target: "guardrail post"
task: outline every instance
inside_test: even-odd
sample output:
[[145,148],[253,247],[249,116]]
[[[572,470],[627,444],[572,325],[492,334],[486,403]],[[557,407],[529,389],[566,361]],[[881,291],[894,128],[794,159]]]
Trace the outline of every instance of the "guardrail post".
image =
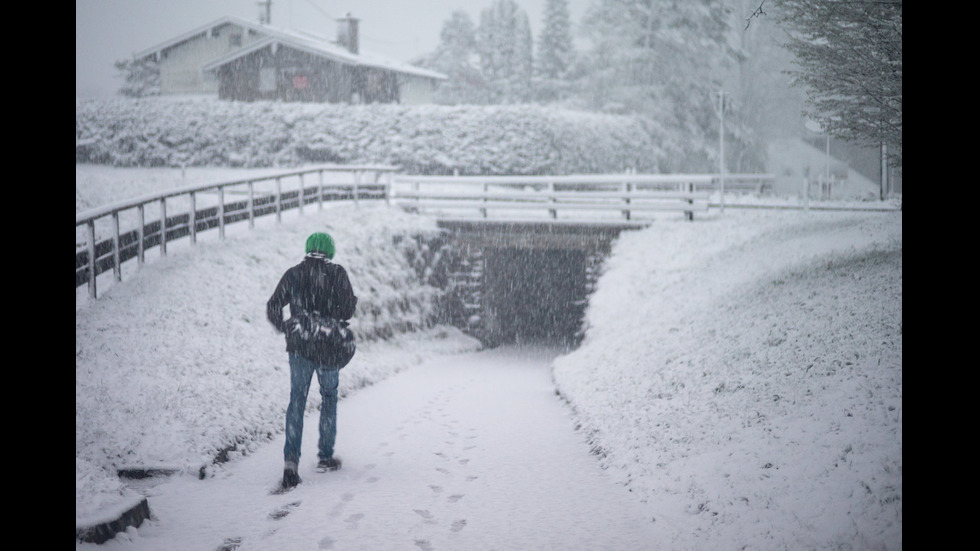
[[318,204],[319,210],[323,210],[323,172],[324,172],[321,168],[318,172],[318,190],[317,188]]
[[[487,203],[488,199],[487,195],[489,190],[489,184],[485,182],[483,184],[483,197],[482,202]],[[486,208],[479,209],[480,210],[484,219],[488,217],[488,212]]]
[[117,282],[122,280],[121,279],[120,246],[119,225],[119,216],[118,212],[112,212],[113,228],[113,269],[114,277]]
[[224,194],[224,186],[218,186],[218,198],[219,202],[218,207],[219,229],[219,236],[222,240],[225,236],[225,218],[224,213],[225,209]]
[[254,181],[248,181],[247,185],[248,189],[248,212],[249,228],[254,230],[254,217],[255,219],[254,210]]
[[87,225],[88,229],[88,267],[89,279],[88,284],[89,294],[92,299],[97,298],[96,283],[96,259],[95,236],[94,220],[90,220]]
[[389,171],[385,171],[385,190],[386,204],[390,207],[392,203],[393,184],[392,177],[392,173]]
[[282,218],[281,211],[282,213],[281,200],[281,180],[280,176],[275,178],[276,186],[276,202],[275,200],[277,222],[281,222]]
[[196,193],[191,191],[190,196],[190,206],[189,221],[190,237],[192,244],[196,244]]
[[144,205],[140,204],[138,207],[138,227],[137,231],[138,235],[138,247],[137,249],[138,263],[141,267],[145,261],[145,246],[144,242],[145,234],[144,221],[145,217],[144,212]]
[[[686,202],[693,205],[694,200],[693,196],[695,189],[695,185],[692,181],[687,184],[687,190],[690,195]],[[692,221],[694,216],[693,210],[685,212],[686,216],[689,221]]]
[[632,190],[632,183],[623,183],[624,191],[624,202],[627,206],[627,209],[623,211],[624,216],[626,220],[631,220],[631,210],[628,208],[631,204],[631,200],[629,196]]
[[[557,201],[554,195],[555,189],[554,182],[548,182],[548,191],[550,198],[549,203],[556,203]],[[549,213],[552,219],[557,219],[557,208],[552,208],[554,209],[549,209]]]
[[166,257],[166,245],[167,241],[166,230],[166,197],[160,199],[161,221],[161,226],[160,230],[161,236],[160,249],[161,253],[161,257]]
[[[373,172],[373,181],[372,185],[377,186],[381,178],[382,174],[381,170],[375,169]],[[386,200],[387,198],[387,192],[386,188],[383,192],[385,196]]]
[[304,174],[301,173],[299,176],[300,183],[299,198],[299,214],[302,215],[304,214],[305,188]]
[[355,169],[354,173],[353,194],[355,206],[359,206],[359,187],[361,172]]
[[719,178],[720,184],[720,212],[724,214],[725,200],[725,174],[721,173]]

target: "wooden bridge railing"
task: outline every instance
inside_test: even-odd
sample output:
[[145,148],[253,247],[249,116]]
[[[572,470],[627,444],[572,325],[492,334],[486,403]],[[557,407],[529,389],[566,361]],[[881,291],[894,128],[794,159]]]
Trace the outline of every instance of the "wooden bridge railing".
[[[248,220],[251,229],[256,217],[275,214],[279,221],[283,212],[292,209],[302,211],[305,205],[316,203],[322,208],[323,201],[374,199],[387,199],[392,175],[399,167],[380,165],[322,165],[268,176],[185,187],[120,202],[76,214],[76,288],[88,284],[89,296],[97,297],[96,279],[99,274],[113,269],[115,281],[121,281],[122,262],[136,257],[140,266],[144,263],[146,249],[159,246],[161,256],[165,256],[167,243],[188,235],[192,244],[196,242],[198,232],[218,228],[220,237],[224,238],[226,224]],[[158,206],[158,218],[148,223],[145,219],[147,206]],[[174,215],[168,215],[168,203],[182,203],[186,210]],[[297,178],[299,182],[295,189],[283,190],[282,181],[288,178]],[[350,178],[324,180],[324,174],[343,175],[350,174]],[[120,229],[122,216],[126,218],[126,225],[136,227],[123,233]],[[316,175],[316,185],[308,185],[305,177]],[[198,204],[203,197],[210,204],[203,206]],[[96,234],[97,222],[102,230]]]
[[559,210],[566,214],[592,217],[601,212],[616,212],[628,221],[634,213],[648,211],[678,211],[693,219],[694,211],[707,211],[710,192],[715,190],[763,192],[771,188],[773,176],[765,174],[735,174],[722,176],[711,174],[628,174],[609,175],[533,176],[422,176],[394,175],[391,201],[404,208],[416,211],[430,211],[479,212],[479,217],[488,218],[488,212],[540,211],[557,220]]

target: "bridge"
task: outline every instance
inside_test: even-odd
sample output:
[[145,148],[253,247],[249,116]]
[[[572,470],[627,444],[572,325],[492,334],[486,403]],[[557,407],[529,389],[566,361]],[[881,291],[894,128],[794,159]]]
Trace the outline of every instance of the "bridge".
[[[252,227],[256,217],[274,215],[281,220],[283,211],[308,208],[329,201],[383,200],[404,209],[435,217],[455,261],[451,288],[457,299],[455,317],[469,331],[489,343],[541,338],[566,342],[574,340],[598,267],[621,231],[641,228],[652,222],[651,213],[671,212],[690,220],[709,209],[708,193],[721,187],[763,190],[772,176],[756,174],[719,176],[708,174],[647,175],[629,174],[565,176],[413,176],[397,174],[397,167],[381,165],[322,165],[268,176],[182,188],[122,202],[76,214],[76,289],[87,284],[90,297],[97,298],[97,276],[112,270],[114,281],[122,281],[121,265],[132,258],[142,266],[147,250],[156,246],[165,257],[168,242],[186,237],[194,244],[199,232],[217,229],[223,239],[226,224],[247,221]],[[156,218],[147,222],[148,210],[155,210]]]
[[673,212],[692,221],[696,213],[708,212],[710,191],[727,183],[732,187],[761,191],[773,178],[768,175],[736,175],[722,179],[710,174],[523,176],[394,176],[391,199],[404,209],[435,216],[458,254],[459,267],[451,288],[459,294],[458,308],[467,330],[489,345],[506,342],[541,340],[564,345],[576,344],[587,299],[597,279],[599,266],[610,250],[613,240],[623,231],[641,228],[652,222],[651,213]]

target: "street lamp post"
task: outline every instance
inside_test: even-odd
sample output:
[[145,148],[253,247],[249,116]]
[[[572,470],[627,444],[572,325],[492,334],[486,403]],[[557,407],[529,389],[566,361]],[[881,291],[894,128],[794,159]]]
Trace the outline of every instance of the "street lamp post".
[[718,113],[720,121],[719,140],[719,179],[720,201],[720,211],[724,213],[725,197],[724,199],[725,187],[725,160],[724,137],[724,126],[725,94],[724,90],[720,89],[718,93],[719,98]]

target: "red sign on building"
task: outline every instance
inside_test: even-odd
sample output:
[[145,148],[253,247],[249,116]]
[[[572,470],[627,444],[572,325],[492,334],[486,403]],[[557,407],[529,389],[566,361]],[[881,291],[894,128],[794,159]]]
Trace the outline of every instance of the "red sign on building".
[[308,78],[303,75],[298,75],[293,77],[293,85],[294,89],[306,89],[308,86]]

